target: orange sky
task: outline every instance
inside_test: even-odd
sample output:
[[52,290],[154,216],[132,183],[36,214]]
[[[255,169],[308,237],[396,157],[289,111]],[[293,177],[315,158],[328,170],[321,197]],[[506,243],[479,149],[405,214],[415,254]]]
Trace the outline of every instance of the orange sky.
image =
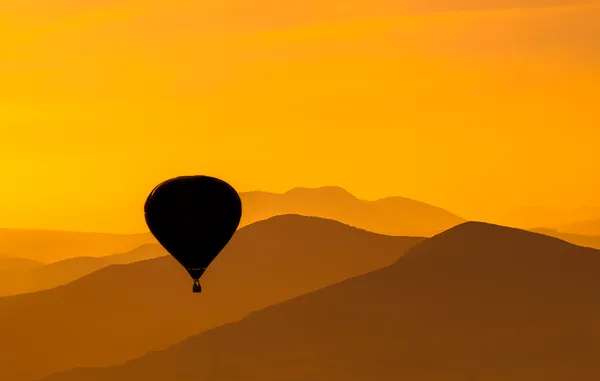
[[597,90],[600,86],[600,4],[574,7],[410,14],[388,1],[316,2],[286,10],[271,0],[202,2],[182,1],[176,8],[165,1],[57,1],[25,0],[7,6],[0,14],[0,226],[123,232],[146,231],[141,208],[146,195],[159,180],[181,174],[202,173],[224,177],[241,191],[260,189],[281,192],[295,186],[341,185],[361,198],[372,199],[397,194],[436,204],[468,218],[487,218],[510,208],[531,205],[570,208],[600,205],[600,161],[595,151],[600,144],[600,117]]

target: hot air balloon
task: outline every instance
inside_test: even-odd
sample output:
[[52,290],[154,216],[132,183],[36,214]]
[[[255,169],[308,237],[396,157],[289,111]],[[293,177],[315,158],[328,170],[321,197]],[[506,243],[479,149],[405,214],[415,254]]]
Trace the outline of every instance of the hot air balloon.
[[176,177],[165,181],[156,186],[148,196],[144,208],[146,222],[151,232],[162,246],[185,268],[194,281],[193,292],[202,292],[199,280],[209,265],[228,243],[237,229],[241,218],[242,208],[240,197],[234,188],[224,181],[213,177],[197,175]]

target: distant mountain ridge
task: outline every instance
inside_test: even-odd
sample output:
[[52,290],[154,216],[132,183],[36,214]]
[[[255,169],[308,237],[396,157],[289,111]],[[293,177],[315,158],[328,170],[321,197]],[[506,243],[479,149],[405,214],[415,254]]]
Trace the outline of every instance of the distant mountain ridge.
[[98,257],[77,257],[55,262],[34,270],[31,274],[32,280],[32,290],[38,291],[53,288],[70,282],[107,266],[118,264],[128,264],[169,255],[167,251],[159,244],[146,244],[128,252]]
[[[30,381],[57,371],[66,370],[77,366],[112,365],[140,356],[149,351],[163,348],[201,331],[240,319],[250,312],[391,264],[424,238],[386,236],[351,227],[336,221],[295,215],[271,217],[240,229],[226,248],[214,261],[202,279],[203,294],[191,293],[191,280],[183,268],[169,256],[123,265],[115,265],[104,268],[68,284],[49,290],[16,296],[0,298],[0,335],[3,345],[11,350],[3,354],[3,365],[0,369],[0,379],[10,381]],[[31,337],[35,337],[35,346],[31,344]]]
[[464,222],[465,220],[443,209],[418,201],[401,197],[390,197],[374,201],[368,201],[359,199],[341,187],[328,186],[319,188],[295,188],[283,194],[279,194],[259,191],[242,193],[241,197],[243,202],[244,212],[242,218],[242,225],[268,218],[274,215],[289,214],[299,214],[309,216],[316,216],[336,220],[363,229],[387,235],[416,236],[431,236]]
[[562,226],[589,219],[594,217],[600,215],[600,208],[596,207],[565,208],[534,206],[522,206],[520,207],[510,208],[494,215],[490,215],[485,220],[499,225],[510,226],[522,229],[533,230],[539,227],[546,227],[556,229],[557,226]]
[[[390,197],[374,201],[361,200],[342,188],[333,186],[317,188],[294,188],[282,194],[257,191],[239,193],[243,203],[243,213],[240,227],[278,215],[295,214],[333,219],[349,225],[374,232],[388,235],[425,237],[433,235],[465,221],[464,219],[442,209],[422,202],[400,197]],[[157,243],[155,239],[149,232],[129,235],[104,233],[91,233],[45,230],[9,229],[0,229],[0,252],[11,256],[31,259],[48,263],[76,257],[104,257],[113,253],[122,253],[133,250],[143,245]]]
[[127,264],[168,255],[166,251],[158,244],[146,244],[128,252],[98,257],[80,257],[70,258],[47,264],[21,258],[20,263],[30,263],[29,267],[18,268],[14,266],[2,270],[2,264],[6,261],[0,260],[0,271],[4,272],[3,279],[0,279],[0,296],[15,295],[49,289],[65,284],[105,267],[115,264]]
[[30,259],[1,255],[0,256],[0,271],[16,271],[29,270],[40,267],[44,265],[44,263]]
[[44,266],[44,263],[26,258],[21,258],[3,255],[0,255],[0,296],[16,294],[24,291],[29,280],[23,278],[22,273],[29,273],[39,268]]
[[561,232],[555,229],[543,228],[533,228],[535,229],[530,229],[530,231],[554,237],[571,243],[576,245],[598,249],[600,249],[600,236],[596,236],[577,234],[573,234]]
[[[389,197],[374,201],[361,200],[342,188],[333,186],[317,188],[294,188],[282,194],[263,192],[242,192],[243,212],[241,227],[278,215],[295,214],[333,219],[358,228],[382,234],[401,236],[430,236],[465,221],[442,209],[422,202],[400,197]],[[162,254],[142,253],[144,247],[167,254],[160,246],[147,246],[158,244],[150,233],[128,235],[37,230],[0,229],[0,249],[34,258],[42,258],[48,265],[26,272],[4,271],[0,284],[0,296],[12,295],[48,289],[67,283],[111,264],[135,262],[134,258],[118,261],[116,255],[134,256],[136,250],[141,250],[138,260],[148,259]],[[121,248],[129,254],[107,255],[116,252]]]
[[0,233],[0,252],[10,256],[25,258],[48,263],[74,257],[89,256],[96,257],[116,253],[121,253],[132,250],[144,244],[156,242],[150,233],[125,235],[121,234],[77,232],[50,230],[20,229],[11,229],[1,228]]
[[517,229],[476,222],[469,222],[453,228],[415,246],[392,265],[252,313],[246,319],[205,332],[162,351],[152,353],[122,365],[105,368],[77,369],[48,377],[43,381],[128,381],[138,379],[149,381],[189,381],[203,379],[222,381],[260,380],[264,381],[337,380],[362,381],[369,379],[389,381],[401,379],[435,381],[460,380],[565,381],[569,380],[594,381],[600,376],[600,348],[597,344],[600,316],[600,251],[576,246],[555,238]]
[[569,234],[575,234],[593,236],[600,236],[600,218],[596,219],[578,222],[569,224],[561,225],[554,227],[558,231]]

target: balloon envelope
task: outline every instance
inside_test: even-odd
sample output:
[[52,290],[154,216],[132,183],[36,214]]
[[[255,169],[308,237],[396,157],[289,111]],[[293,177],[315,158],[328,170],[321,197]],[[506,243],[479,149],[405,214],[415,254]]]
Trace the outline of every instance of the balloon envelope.
[[145,204],[145,216],[146,222],[151,232],[159,242],[188,272],[193,280],[198,280],[212,261],[227,244],[235,232],[241,219],[242,209],[240,197],[233,187],[222,180],[207,176],[183,176],[168,180],[155,187],[148,197]]

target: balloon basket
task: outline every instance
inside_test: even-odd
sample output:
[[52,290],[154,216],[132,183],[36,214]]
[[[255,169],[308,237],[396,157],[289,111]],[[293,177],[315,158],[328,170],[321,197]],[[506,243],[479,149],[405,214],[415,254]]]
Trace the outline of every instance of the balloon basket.
[[201,293],[201,287],[199,281],[196,280],[194,283],[193,288],[193,293]]

